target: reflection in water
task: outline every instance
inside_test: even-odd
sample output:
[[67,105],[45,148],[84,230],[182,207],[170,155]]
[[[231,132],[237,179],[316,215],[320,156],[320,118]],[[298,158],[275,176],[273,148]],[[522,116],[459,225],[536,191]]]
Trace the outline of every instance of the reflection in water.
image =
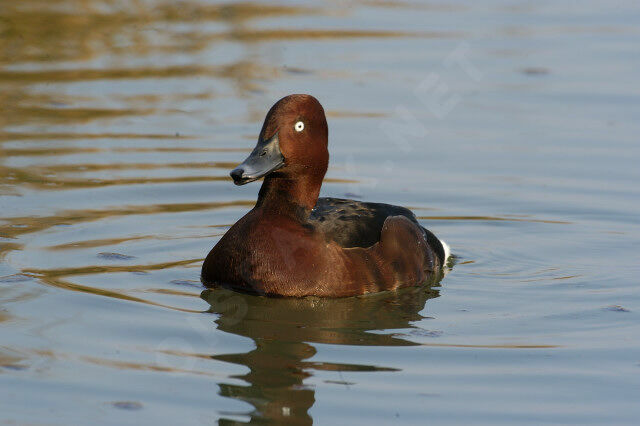
[[210,311],[220,315],[217,322],[219,330],[250,338],[254,341],[256,348],[246,353],[215,355],[211,358],[248,367],[250,372],[236,378],[246,381],[249,386],[220,383],[220,395],[237,399],[253,405],[254,409],[250,414],[252,423],[271,421],[277,423],[311,424],[312,420],[308,413],[315,401],[315,392],[313,388],[305,385],[304,380],[313,374],[312,370],[351,371],[395,371],[385,366],[354,364],[342,364],[308,361],[317,353],[313,343],[345,345],[392,346],[409,346],[417,344],[393,334],[393,330],[413,328],[412,322],[425,318],[420,314],[428,299],[438,297],[438,290],[430,288],[443,277],[434,275],[433,280],[421,287],[409,288],[366,296],[338,299],[305,298],[301,299],[277,299],[241,294],[222,289],[206,290],[200,296],[211,305]]
[[[155,107],[163,96],[147,94],[128,96],[129,106],[137,99],[147,106],[122,108],[72,107],[76,103],[87,101],[95,104],[98,99],[72,96],[62,93],[50,94],[32,90],[32,86],[41,83],[66,83],[113,80],[188,78],[203,76],[230,80],[241,95],[259,90],[256,80],[281,76],[281,68],[260,62],[260,53],[253,48],[255,44],[278,40],[421,37],[441,36],[435,33],[415,34],[395,31],[339,29],[277,29],[253,28],[250,22],[259,18],[326,14],[332,11],[315,8],[250,2],[214,4],[195,2],[126,2],[115,0],[58,0],[42,1],[32,0],[28,2],[2,2],[0,21],[0,93],[0,129],[9,125],[50,123],[55,124],[88,122],[92,120],[155,114],[161,111]],[[142,65],[132,58],[151,58],[155,55],[163,55],[164,62],[170,52],[186,52],[195,55],[221,41],[245,44],[248,56],[229,63],[204,64],[200,62],[188,64],[157,63]],[[213,96],[209,91],[195,94],[164,95],[173,105],[183,98],[207,99]],[[107,58],[111,64],[119,56],[118,65],[107,68],[97,68],[89,62]],[[7,65],[20,65],[19,69],[1,69]],[[216,24],[199,27],[198,23]]]
[[[181,122],[184,111],[175,107],[199,100],[207,112],[194,108],[206,118],[212,113],[209,101],[220,95],[209,85],[194,85],[200,89],[191,94],[173,88],[173,84],[200,79],[227,83],[241,97],[264,92],[263,82],[289,75],[311,72],[295,67],[284,67],[263,58],[265,41],[288,40],[428,37],[435,34],[411,34],[390,30],[323,28],[263,28],[254,23],[261,19],[334,14],[333,8],[325,6],[308,7],[250,2],[212,4],[200,1],[170,2],[161,1],[151,2],[111,0],[30,0],[17,2],[0,2],[0,168],[0,195],[21,195],[28,189],[42,192],[94,190],[113,188],[210,183],[228,180],[229,165],[222,161],[195,164],[192,157],[179,163],[172,160],[188,153],[209,153],[208,161],[229,152],[247,151],[243,146],[202,146],[196,131],[186,137],[172,131],[165,133],[134,130],[127,126],[127,120],[144,117],[149,121],[162,115]],[[6,218],[0,226],[0,237],[11,238],[27,233],[41,231],[66,220],[57,211],[53,216],[35,220],[29,218],[25,229],[16,229],[18,218]],[[169,161],[128,163],[122,159],[129,153],[159,158],[162,152]],[[263,118],[262,101],[254,108],[249,101],[247,116]],[[115,140],[129,141],[133,146],[139,140],[143,146],[114,147],[110,144]],[[78,90],[81,85],[108,86],[109,90]],[[151,177],[142,171],[162,168],[167,172]],[[202,55],[209,49],[222,49],[226,54]],[[352,180],[333,178],[328,183],[357,183]],[[95,220],[103,220],[112,214],[96,212]],[[138,82],[136,90],[122,89],[133,81]],[[12,245],[0,249],[4,253],[17,247]],[[157,90],[166,83],[169,90]],[[231,53],[238,46],[241,54]],[[186,62],[183,54],[193,55]],[[201,167],[202,173],[189,172]],[[225,169],[213,173],[212,168]]]
[[[31,269],[24,269],[25,275],[31,278],[37,278],[41,283],[49,286],[67,290],[111,298],[124,300],[162,307],[178,311],[187,312],[200,312],[192,309],[187,309],[155,302],[147,299],[129,295],[126,290],[114,290],[79,284],[72,282],[67,278],[75,276],[88,276],[102,274],[114,274],[122,272],[145,273],[179,267],[191,266],[195,263],[199,264],[202,259],[189,259],[148,265],[112,266],[99,266],[95,265],[77,268],[62,268],[45,270]],[[145,292],[154,292],[160,294],[166,294],[194,296],[193,294],[171,290],[157,289]]]
[[125,206],[116,209],[94,210],[73,210],[46,217],[24,217],[4,218],[8,225],[0,225],[0,236],[14,238],[19,235],[45,230],[60,224],[73,224],[91,222],[119,216],[141,215],[188,212],[238,206],[245,207],[253,207],[255,201],[239,200],[238,201],[224,202],[194,203]]
[[268,16],[281,16],[313,13],[312,9],[260,3],[210,4],[191,2],[163,2],[159,4],[137,1],[131,2],[116,0],[30,0],[25,8],[23,2],[2,2],[3,21],[2,44],[0,50],[0,63],[7,62],[85,60],[95,55],[97,49],[121,54],[130,49],[140,53],[164,52],[168,50],[196,51],[205,48],[210,40],[201,33],[192,31],[172,31],[167,26],[162,33],[152,26],[160,21],[166,25],[187,22],[191,23],[217,21],[239,24],[250,19]]

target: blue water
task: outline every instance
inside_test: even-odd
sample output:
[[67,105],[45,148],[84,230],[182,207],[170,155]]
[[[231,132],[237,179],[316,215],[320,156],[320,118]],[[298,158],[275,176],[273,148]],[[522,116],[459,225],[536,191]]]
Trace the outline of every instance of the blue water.
[[[21,1],[0,4],[0,421],[10,424],[232,424],[236,423],[353,424],[635,424],[640,414],[640,147],[640,6],[634,1],[429,3],[360,1],[219,3],[204,0],[131,2],[102,0]],[[331,164],[321,195],[394,203],[412,208],[423,224],[449,243],[458,262],[439,284],[360,298],[333,300],[276,300],[205,289],[198,283],[202,259],[223,233],[254,204],[259,184],[234,187],[227,173],[254,145],[266,111],[281,96],[298,92],[314,94],[323,104],[329,119]]]

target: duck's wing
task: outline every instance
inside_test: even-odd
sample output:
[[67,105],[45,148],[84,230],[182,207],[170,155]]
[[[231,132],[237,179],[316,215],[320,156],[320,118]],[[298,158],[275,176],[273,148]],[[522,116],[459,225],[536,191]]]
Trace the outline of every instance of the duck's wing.
[[353,247],[369,247],[380,241],[381,232],[386,219],[391,216],[404,216],[416,225],[425,235],[427,242],[433,249],[442,262],[444,262],[445,250],[440,240],[432,233],[420,225],[415,216],[409,209],[399,206],[381,203],[370,203],[346,199],[330,198],[320,198],[311,213],[309,220],[316,230],[324,235],[326,239],[334,241],[344,248]]

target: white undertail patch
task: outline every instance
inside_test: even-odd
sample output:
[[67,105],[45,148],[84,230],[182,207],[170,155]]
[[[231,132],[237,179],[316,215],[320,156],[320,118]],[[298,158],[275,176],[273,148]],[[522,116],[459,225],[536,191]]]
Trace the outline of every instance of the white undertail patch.
[[439,240],[443,247],[444,251],[444,261],[443,263],[445,267],[447,264],[448,259],[450,256],[451,252],[450,248],[448,244],[442,240],[439,239]]

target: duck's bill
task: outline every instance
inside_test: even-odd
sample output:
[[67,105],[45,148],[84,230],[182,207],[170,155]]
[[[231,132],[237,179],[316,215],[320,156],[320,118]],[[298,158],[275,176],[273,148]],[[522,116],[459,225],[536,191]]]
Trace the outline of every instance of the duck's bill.
[[257,145],[248,157],[243,162],[230,172],[230,174],[236,185],[242,185],[259,179],[280,168],[284,165],[284,158],[279,146],[278,133],[266,140],[259,140]]

